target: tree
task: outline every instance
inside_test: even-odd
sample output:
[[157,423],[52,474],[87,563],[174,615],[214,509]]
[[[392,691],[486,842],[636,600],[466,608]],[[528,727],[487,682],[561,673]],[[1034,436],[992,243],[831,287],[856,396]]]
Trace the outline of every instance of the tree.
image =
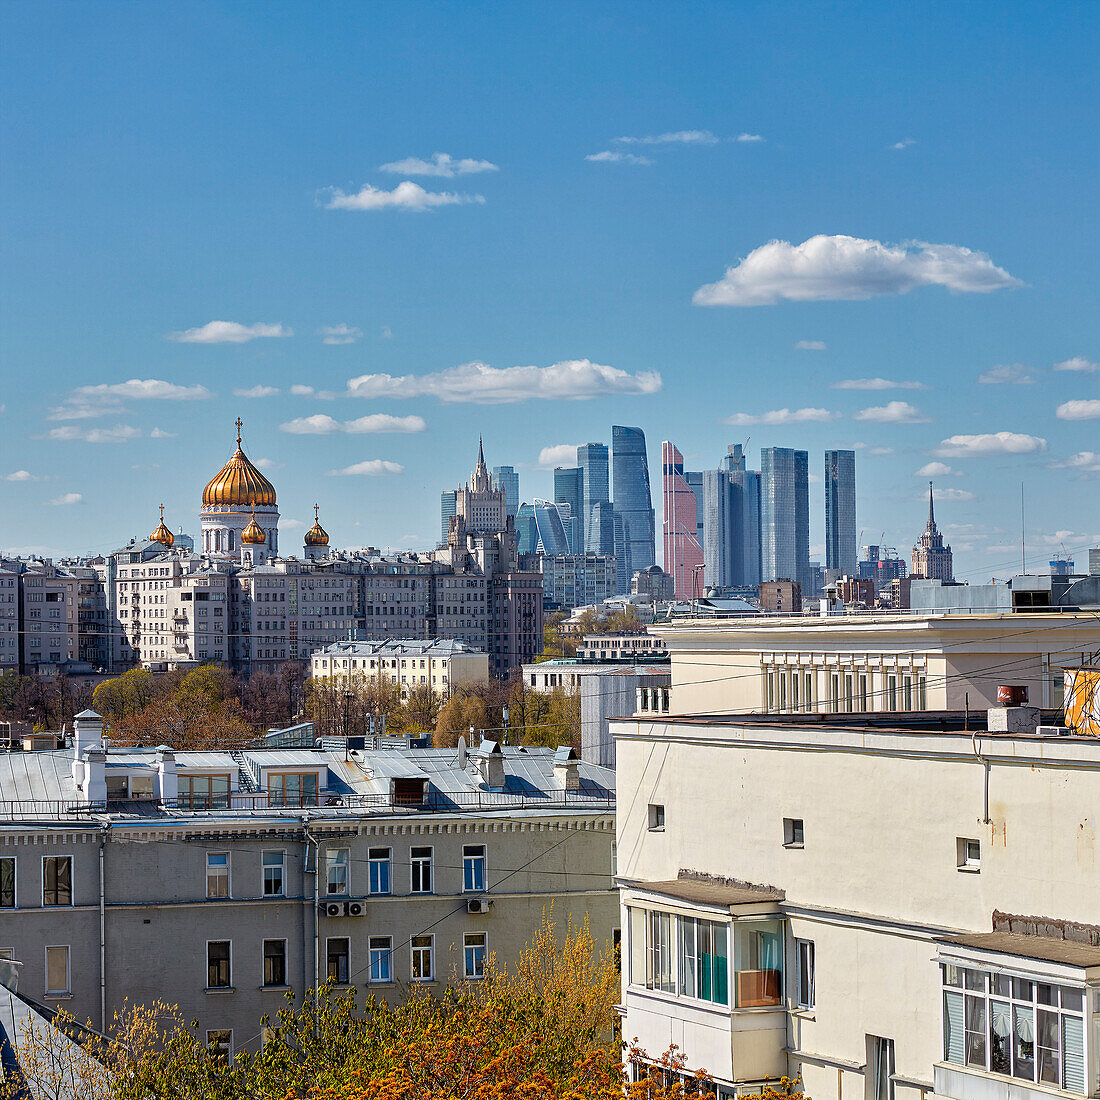
[[401,716],[401,725],[405,732],[434,730],[442,704],[439,694],[428,684],[420,684],[410,689]]
[[142,710],[152,702],[157,692],[153,674],[144,668],[134,668],[124,672],[121,676],[101,682],[93,691],[92,706],[111,726],[127,717]]

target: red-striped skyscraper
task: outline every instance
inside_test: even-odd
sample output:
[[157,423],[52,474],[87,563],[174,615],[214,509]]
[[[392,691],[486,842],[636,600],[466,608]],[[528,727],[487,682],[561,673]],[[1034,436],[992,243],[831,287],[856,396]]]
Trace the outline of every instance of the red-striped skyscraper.
[[684,476],[683,457],[672,442],[664,441],[662,447],[663,531],[664,568],[674,579],[676,596],[682,600],[704,595],[703,552],[698,535],[698,523],[700,504]]

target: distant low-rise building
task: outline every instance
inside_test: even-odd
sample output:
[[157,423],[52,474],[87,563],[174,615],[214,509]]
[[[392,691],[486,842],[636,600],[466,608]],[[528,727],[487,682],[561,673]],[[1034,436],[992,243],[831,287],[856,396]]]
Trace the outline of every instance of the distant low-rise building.
[[437,694],[445,696],[464,685],[488,680],[489,674],[489,656],[460,642],[445,640],[388,639],[381,641],[353,641],[333,643],[313,653],[311,659],[311,676],[316,679],[379,679],[400,686],[403,699],[415,687],[429,687]]
[[673,577],[659,566],[653,565],[646,569],[635,573],[631,581],[631,594],[637,596],[646,598],[648,602],[655,603],[666,602],[675,599],[675,583]]
[[761,611],[782,614],[798,614],[802,609],[802,587],[799,582],[786,579],[762,582],[759,587],[759,606]]
[[642,659],[667,659],[668,653],[662,638],[646,633],[639,634],[590,634],[585,636],[577,648],[576,657],[581,660],[610,661],[630,661]]

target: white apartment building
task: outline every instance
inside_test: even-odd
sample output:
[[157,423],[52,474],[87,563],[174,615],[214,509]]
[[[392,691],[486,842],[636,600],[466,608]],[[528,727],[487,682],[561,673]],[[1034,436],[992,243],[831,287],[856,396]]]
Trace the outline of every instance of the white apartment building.
[[631,661],[639,658],[658,659],[667,657],[668,653],[664,639],[654,634],[645,633],[641,634],[597,634],[585,635],[576,652],[577,658],[583,660],[606,660]]
[[820,616],[668,621],[648,628],[666,644],[671,654],[672,681],[671,710],[677,714],[792,712],[842,713],[982,709],[996,703],[996,686],[1006,683],[1027,686],[1031,704],[1050,709],[1061,705],[1062,668],[1089,663],[1088,656],[1100,649],[1100,615],[1085,611],[1027,613],[856,613]]
[[983,715],[653,715],[611,720],[617,750],[619,878],[623,911],[623,1031],[655,1058],[676,1043],[692,1068],[709,1071],[726,1099],[780,1075],[800,1076],[813,1100],[888,1100],[934,1096],[966,1100],[1032,1100],[1100,1095],[1100,876],[1095,805],[1100,798],[1100,738],[1037,734],[1036,711],[1020,707],[1022,733],[990,733]]
[[311,676],[316,679],[381,679],[400,686],[403,699],[407,699],[410,689],[427,686],[439,695],[445,696],[463,685],[487,680],[489,676],[489,655],[457,641],[439,640],[394,640],[336,642],[314,652],[311,659]]

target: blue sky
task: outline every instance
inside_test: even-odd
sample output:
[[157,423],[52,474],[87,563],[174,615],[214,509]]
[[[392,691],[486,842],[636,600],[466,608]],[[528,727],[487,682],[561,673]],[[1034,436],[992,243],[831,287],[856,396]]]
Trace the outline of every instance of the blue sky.
[[[647,434],[656,489],[660,440],[673,439],[692,468],[716,465],[728,444],[803,446],[819,473],[825,448],[858,446],[859,528],[906,554],[922,526],[928,464],[943,497],[937,516],[956,549],[956,572],[977,580],[1019,564],[1020,482],[1025,484],[1030,562],[1097,544],[1100,400],[1094,54],[1100,9],[1088,5],[572,4],[7,4],[0,25],[1,354],[4,372],[0,473],[3,550],[102,551],[153,528],[162,499],[169,523],[195,531],[200,490],[232,450],[234,417],[243,416],[248,454],[269,461],[290,543],[316,500],[338,545],[428,545],[438,529],[438,493],[468,475],[481,431],[489,463],[520,466],[522,496],[551,495],[548,448],[610,438],[611,423],[639,424]],[[821,485],[811,485],[812,546],[823,543]]]

